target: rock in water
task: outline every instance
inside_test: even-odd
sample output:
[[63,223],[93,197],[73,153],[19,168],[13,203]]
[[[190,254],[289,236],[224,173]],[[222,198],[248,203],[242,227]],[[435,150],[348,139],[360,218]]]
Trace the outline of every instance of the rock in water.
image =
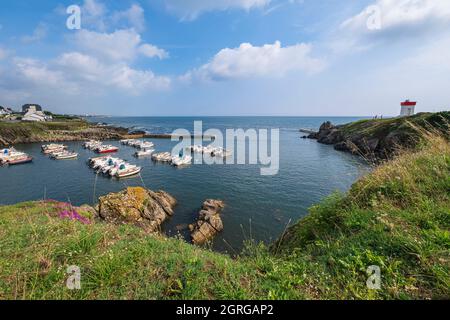
[[220,214],[225,206],[223,201],[210,199],[210,200],[205,201],[199,214],[198,220],[195,224],[191,226],[192,232],[191,236],[193,243],[199,245],[203,244],[207,242],[216,236],[216,234],[222,231],[224,227]]
[[98,210],[100,218],[107,222],[118,224],[133,224],[143,228],[149,232],[154,232],[158,231],[160,226],[168,217],[173,215],[173,209],[177,202],[175,198],[163,191],[154,192],[140,187],[130,187],[123,191],[118,193],[112,193],[99,198]]

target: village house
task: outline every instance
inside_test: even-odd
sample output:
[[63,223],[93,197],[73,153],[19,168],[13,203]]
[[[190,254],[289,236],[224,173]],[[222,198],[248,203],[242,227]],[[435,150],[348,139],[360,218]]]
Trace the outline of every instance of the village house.
[[9,108],[5,108],[7,107],[0,106],[0,116],[6,116],[11,114],[14,112]]
[[41,106],[36,104],[27,104],[23,106],[22,107],[22,113],[24,114],[22,118],[22,121],[41,122],[47,121],[51,121],[52,117],[44,113]]

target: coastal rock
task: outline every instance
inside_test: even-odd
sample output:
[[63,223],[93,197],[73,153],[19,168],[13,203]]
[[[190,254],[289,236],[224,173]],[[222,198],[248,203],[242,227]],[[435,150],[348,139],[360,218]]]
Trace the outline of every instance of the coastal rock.
[[411,149],[415,147],[420,142],[423,137],[424,131],[434,131],[442,133],[443,136],[448,136],[448,124],[450,120],[450,112],[442,112],[434,114],[428,113],[423,113],[408,117],[403,117],[387,119],[382,119],[362,120],[344,125],[335,126],[329,121],[322,124],[318,132],[310,134],[307,138],[314,139],[323,144],[333,145],[336,150],[348,152],[359,155],[373,163],[394,157],[400,150]]
[[335,126],[330,122],[329,121],[322,124],[319,130],[319,132],[310,134],[307,138],[319,140],[317,141],[324,144],[333,144],[338,143],[341,138],[339,127]]
[[210,199],[205,201],[199,214],[198,221],[194,224],[190,226],[192,242],[198,245],[204,244],[216,236],[216,234],[222,231],[224,227],[220,214],[225,206],[224,202],[219,200],[214,200]]
[[175,198],[163,191],[154,192],[140,187],[130,187],[123,191],[118,193],[112,193],[99,198],[98,210],[100,218],[107,222],[118,224],[133,224],[138,226],[149,232],[156,232],[165,220],[174,213],[173,209],[177,202]]

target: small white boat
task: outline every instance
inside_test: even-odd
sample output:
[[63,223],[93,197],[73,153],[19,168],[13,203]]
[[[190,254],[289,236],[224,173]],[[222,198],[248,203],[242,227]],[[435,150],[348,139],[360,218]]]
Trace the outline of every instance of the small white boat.
[[0,153],[0,162],[5,162],[12,158],[17,157],[25,156],[26,154],[22,152],[20,152],[13,148],[9,148],[5,149],[2,149]]
[[141,149],[150,149],[154,147],[154,143],[150,142],[144,142],[140,143],[137,147]]
[[139,140],[134,139],[130,139],[129,141],[128,139],[127,145],[134,147],[135,147],[141,143]]
[[211,152],[211,156],[214,157],[219,157],[226,158],[231,156],[232,154],[232,152],[228,150],[221,148],[216,148]]
[[119,168],[115,174],[115,177],[118,178],[122,178],[132,176],[140,173],[142,168],[132,165],[121,164]]
[[85,142],[83,145],[84,148],[87,149],[93,150],[99,147],[102,143],[99,141],[95,140],[92,140]]
[[167,152],[163,152],[165,153],[161,153],[153,154],[152,156],[152,160],[162,162],[170,162],[172,161],[172,157],[171,153]]
[[154,149],[143,149],[145,150],[137,151],[134,155],[134,156],[139,158],[140,157],[147,157],[152,155],[155,151]]
[[67,149],[67,146],[60,144],[50,144],[48,145],[43,145],[42,148],[42,152],[45,154],[50,154],[54,153],[61,152]]
[[52,157],[57,160],[63,160],[74,159],[78,157],[78,153],[72,152],[61,152],[63,153],[58,153],[53,155]]
[[119,159],[119,160],[107,163],[107,164],[100,169],[101,172],[106,175],[106,174],[110,174],[111,170],[112,170],[115,168],[119,168],[122,164],[126,164],[126,162],[122,160]]
[[192,146],[189,148],[192,153],[203,153],[203,146],[199,145],[195,145],[193,146]]
[[88,161],[88,163],[91,167],[96,163],[100,161],[102,161],[108,158],[109,157],[103,156],[102,157],[90,158]]
[[23,152],[17,151],[17,150],[13,148],[8,148],[10,149],[5,149],[1,150],[0,157],[0,164],[3,165],[13,165],[27,163],[31,162],[34,159],[27,154]]
[[192,156],[188,155],[186,155],[182,157],[173,157],[171,163],[172,161],[172,165],[177,166],[181,166],[188,165],[192,164]]

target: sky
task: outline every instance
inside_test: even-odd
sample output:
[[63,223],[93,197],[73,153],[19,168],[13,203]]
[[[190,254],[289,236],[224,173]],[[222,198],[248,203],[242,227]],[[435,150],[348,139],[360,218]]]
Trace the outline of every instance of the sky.
[[[418,101],[417,112],[450,111],[450,0],[201,0],[40,0],[3,0],[0,4],[0,105],[19,109],[24,103],[36,103],[55,113],[130,116],[370,116],[378,115],[395,116],[400,113],[400,102],[406,99]],[[74,4],[80,8],[80,29],[67,28],[67,23],[76,21],[67,9]]]

